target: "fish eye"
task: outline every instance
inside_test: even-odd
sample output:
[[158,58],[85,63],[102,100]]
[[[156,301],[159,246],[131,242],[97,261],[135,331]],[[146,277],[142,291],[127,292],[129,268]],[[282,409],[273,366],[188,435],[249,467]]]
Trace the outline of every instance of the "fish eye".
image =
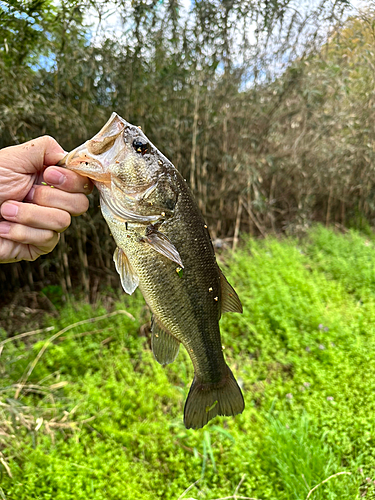
[[146,141],[141,137],[138,137],[134,139],[132,145],[135,150],[137,153],[141,153],[143,155],[150,152],[150,146],[148,142]]

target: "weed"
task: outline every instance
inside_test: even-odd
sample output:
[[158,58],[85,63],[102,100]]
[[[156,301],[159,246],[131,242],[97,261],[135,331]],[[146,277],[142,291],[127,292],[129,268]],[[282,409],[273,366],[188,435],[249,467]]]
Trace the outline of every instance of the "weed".
[[[182,422],[183,406],[193,375],[192,364],[183,348],[174,363],[164,368],[157,364],[149,350],[146,337],[139,336],[140,326],[150,318],[139,294],[110,305],[115,311],[127,310],[136,320],[123,314],[109,315],[105,308],[72,301],[61,308],[58,315],[48,317],[37,332],[7,340],[5,332],[1,332],[0,355],[0,448],[1,500],[49,499],[60,500],[177,499],[192,495],[200,499],[249,498],[264,500],[342,500],[374,496],[375,462],[375,251],[372,237],[352,231],[344,235],[319,227],[311,230],[305,240],[286,239],[246,240],[231,258],[225,273],[238,292],[244,307],[243,315],[224,315],[221,326],[225,356],[244,390],[246,410],[235,418],[217,418],[199,431],[185,429]],[[103,316],[99,323],[91,323],[95,316]]]

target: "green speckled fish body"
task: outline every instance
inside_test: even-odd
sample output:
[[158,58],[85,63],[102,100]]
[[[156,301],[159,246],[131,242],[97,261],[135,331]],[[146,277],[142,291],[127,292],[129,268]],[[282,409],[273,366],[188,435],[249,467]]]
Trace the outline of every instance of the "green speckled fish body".
[[195,375],[185,406],[184,419],[186,427],[200,428],[216,415],[234,415],[243,411],[244,405],[242,394],[224,359],[220,337],[219,320],[222,312],[231,311],[243,312],[240,301],[218,267],[207,227],[188,186],[177,170],[148,140],[141,130],[113,113],[112,117],[95,137],[67,155],[65,165],[69,168],[92,178],[100,192],[102,212],[118,245],[113,258],[124,289],[128,293],[132,293],[138,285],[153,314],[152,335],[152,347],[156,360],[164,365],[173,361],[177,355],[180,342],[184,345],[194,365]]

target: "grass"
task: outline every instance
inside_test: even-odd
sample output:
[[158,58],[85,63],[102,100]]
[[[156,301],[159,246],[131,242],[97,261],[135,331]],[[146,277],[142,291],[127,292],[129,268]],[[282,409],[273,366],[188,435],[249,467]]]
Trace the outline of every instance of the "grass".
[[[226,314],[220,323],[227,361],[244,387],[246,410],[234,419],[217,418],[200,431],[186,430],[182,423],[183,406],[193,374],[191,363],[183,348],[174,363],[164,369],[154,361],[146,338],[140,335],[141,326],[148,321],[148,313],[139,292],[133,297],[121,296],[112,312],[126,309],[135,319],[121,313],[110,316],[103,307],[74,302],[61,307],[57,318],[47,317],[42,327],[53,329],[5,343],[6,332],[0,332],[0,500],[50,500],[188,499],[249,498],[263,500],[336,500],[375,499],[375,238],[352,231],[344,235],[318,226],[302,241],[288,239],[246,240],[234,256],[228,256],[225,273],[240,295],[244,308],[244,315]],[[78,322],[82,323],[61,333],[63,329]],[[107,316],[93,322],[87,320],[99,316]]]

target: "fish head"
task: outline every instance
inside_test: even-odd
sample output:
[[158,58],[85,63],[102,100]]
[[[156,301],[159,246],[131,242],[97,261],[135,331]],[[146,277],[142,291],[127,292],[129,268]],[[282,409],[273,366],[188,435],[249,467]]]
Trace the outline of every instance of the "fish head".
[[[102,129],[92,138],[66,155],[59,164],[93,180],[100,193],[102,213],[114,234],[117,245],[121,248],[126,246],[129,224],[133,224],[134,231],[138,232],[140,245],[146,244],[183,268],[183,264],[177,250],[167,237],[157,230],[165,221],[173,217],[178,195],[177,170],[147,138],[140,128],[130,124],[114,112]],[[117,269],[122,274],[124,258],[118,253],[115,261],[119,260]],[[134,290],[134,281],[129,282],[124,279],[123,284],[125,291]]]
[[67,154],[60,164],[81,175],[89,177],[100,191],[101,199],[116,217],[126,221],[144,223],[155,222],[164,217],[171,215],[177,199],[177,191],[175,187],[176,175],[176,170],[166,157],[151,143],[141,129],[129,123],[117,114],[113,112],[110,119],[94,137]]
[[152,185],[158,175],[160,168],[156,157],[159,152],[149,141],[140,128],[130,124],[116,113],[112,113],[110,119],[95,136],[66,155],[61,164],[74,171],[93,180],[100,191],[101,183],[107,184],[113,181],[118,187],[122,187],[128,192],[142,191]]

